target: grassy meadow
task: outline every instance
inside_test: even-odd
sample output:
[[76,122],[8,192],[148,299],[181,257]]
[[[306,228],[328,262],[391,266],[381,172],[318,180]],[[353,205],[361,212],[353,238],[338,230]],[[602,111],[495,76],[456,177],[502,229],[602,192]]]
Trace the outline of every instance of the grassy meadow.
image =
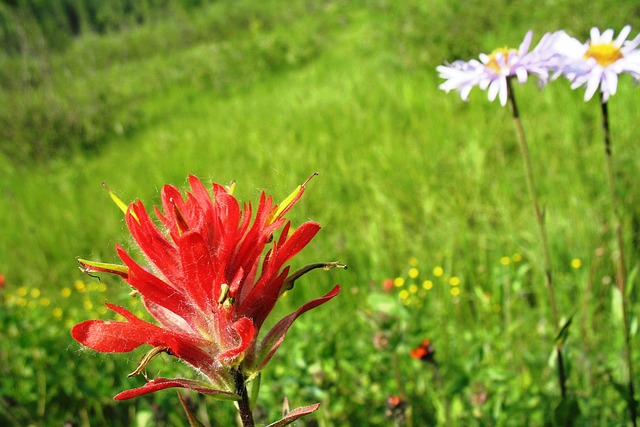
[[[540,90],[533,82],[515,86],[548,229],[557,302],[563,322],[572,319],[563,352],[568,368],[568,397],[561,400],[556,373],[555,334],[542,272],[542,255],[510,112],[475,88],[468,103],[438,89],[437,65],[456,59],[468,59],[505,45],[516,47],[530,28],[536,43],[544,32],[562,29],[583,40],[592,26],[619,30],[628,23],[640,32],[640,11],[633,1],[619,1],[615,9],[603,1],[448,2],[444,0],[395,2],[382,0],[265,2],[244,0],[217,2],[114,33],[76,37],[66,49],[29,56],[0,56],[0,124],[0,273],[6,278],[0,297],[0,425],[188,426],[174,390],[164,391],[130,401],[114,402],[111,397],[121,390],[142,385],[144,378],[127,378],[147,349],[127,354],[106,355],[83,349],[68,333],[73,324],[91,318],[111,319],[104,300],[139,311],[140,305],[125,283],[103,274],[99,280],[78,272],[76,257],[117,263],[115,243],[134,248],[119,209],[112,203],[103,183],[126,202],[141,199],[147,207],[158,203],[160,187],[168,182],[185,189],[189,173],[219,184],[236,180],[236,197],[255,203],[262,189],[279,201],[316,171],[300,203],[288,215],[295,225],[312,218],[324,228],[294,262],[295,267],[314,261],[342,261],[350,269],[314,273],[297,282],[272,315],[273,321],[340,282],[343,291],[335,300],[299,318],[264,373],[256,415],[259,426],[278,420],[285,395],[293,407],[322,402],[320,410],[297,423],[310,426],[419,426],[628,425],[620,306],[614,278],[615,242],[611,226],[598,101],[583,102],[583,89],[574,91],[561,79]],[[617,93],[609,102],[615,166],[626,244],[631,331],[637,375],[640,358],[637,336],[640,194],[636,173],[640,170],[640,92],[628,78],[621,78]],[[186,393],[206,426],[234,425],[234,405]],[[190,370],[166,355],[150,364],[150,376],[190,375]],[[409,352],[427,338],[435,350],[435,364],[409,358]],[[389,396],[401,396],[406,402],[401,416],[387,417]]]

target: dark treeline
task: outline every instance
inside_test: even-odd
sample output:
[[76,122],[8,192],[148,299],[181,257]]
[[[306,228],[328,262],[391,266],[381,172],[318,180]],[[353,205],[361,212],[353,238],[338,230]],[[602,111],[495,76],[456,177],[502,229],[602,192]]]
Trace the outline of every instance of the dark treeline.
[[62,50],[73,37],[89,32],[101,34],[120,30],[142,24],[159,15],[164,15],[177,8],[187,10],[199,6],[208,0],[0,0],[0,49],[4,54],[15,55],[45,49]]

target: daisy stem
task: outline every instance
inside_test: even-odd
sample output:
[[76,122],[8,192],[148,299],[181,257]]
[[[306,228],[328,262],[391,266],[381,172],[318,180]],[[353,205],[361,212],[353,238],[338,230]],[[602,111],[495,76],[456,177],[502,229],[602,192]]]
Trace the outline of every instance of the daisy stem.
[[628,304],[626,296],[626,273],[624,249],[624,242],[620,217],[615,187],[615,176],[613,168],[612,149],[609,124],[608,105],[602,98],[602,92],[600,92],[600,97],[602,112],[602,122],[604,143],[606,170],[610,200],[612,220],[613,220],[617,246],[616,269],[616,284],[620,294],[624,340],[625,361],[628,379],[628,406],[630,419],[633,426],[637,426],[637,412],[633,379],[632,351],[628,317]]
[[234,373],[234,377],[236,389],[236,393],[240,396],[240,400],[237,402],[241,421],[243,427],[253,427],[255,426],[251,409],[250,401],[243,373],[237,368]]
[[[544,270],[545,284],[548,294],[554,328],[558,331],[559,323],[559,319],[552,279],[551,259],[547,235],[544,213],[540,206],[535,183],[531,159],[525,134],[512,87],[511,78],[507,78],[507,89],[508,99],[512,114],[513,121],[519,144],[524,166],[527,184],[537,223],[543,256],[543,266]],[[556,347],[558,370],[558,376],[561,393],[562,398],[566,397],[566,377],[562,353],[562,340],[557,340]]]

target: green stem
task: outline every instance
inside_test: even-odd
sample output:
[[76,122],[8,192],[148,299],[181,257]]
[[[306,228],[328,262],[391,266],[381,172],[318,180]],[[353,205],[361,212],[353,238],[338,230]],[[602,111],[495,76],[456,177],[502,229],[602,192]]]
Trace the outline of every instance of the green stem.
[[[552,279],[551,259],[546,229],[544,214],[540,206],[535,183],[531,159],[522,123],[512,87],[511,78],[507,78],[507,89],[509,104],[511,108],[514,126],[519,144],[524,166],[527,184],[538,227],[540,241],[543,254],[545,284],[548,294],[554,326],[557,333],[559,325],[559,319]],[[562,341],[558,340],[556,344],[559,383],[562,397],[566,397],[566,377],[562,353]]]
[[617,244],[616,271],[616,284],[620,294],[624,340],[625,360],[628,378],[628,407],[630,419],[633,426],[637,427],[637,412],[633,379],[632,351],[628,317],[628,304],[626,296],[626,273],[624,249],[624,242],[615,186],[615,174],[614,174],[608,112],[608,104],[602,99],[602,92],[600,92],[600,98],[602,110],[602,122],[604,141],[606,171],[608,184],[608,188],[610,195],[611,212]]
[[235,384],[236,388],[236,393],[240,396],[240,400],[237,402],[241,421],[243,427],[253,427],[255,426],[251,409],[250,400],[248,394],[244,376],[240,370],[235,370],[234,375]]
[[[398,390],[400,396],[405,402],[408,401],[406,392],[404,388],[404,381],[400,372],[398,360],[398,354],[394,351],[391,356],[392,361],[392,365],[394,377]],[[412,427],[413,425],[411,416],[408,414],[406,409],[403,417],[407,427]],[[394,423],[396,425],[401,425],[402,421],[401,419],[397,419]]]

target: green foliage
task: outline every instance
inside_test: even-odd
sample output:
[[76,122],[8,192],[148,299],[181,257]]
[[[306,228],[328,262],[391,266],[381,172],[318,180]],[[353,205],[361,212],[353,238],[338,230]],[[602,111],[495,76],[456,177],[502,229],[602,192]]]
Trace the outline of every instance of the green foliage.
[[[560,403],[555,372],[555,327],[550,325],[534,223],[509,114],[475,90],[468,104],[437,89],[436,64],[518,43],[529,28],[538,36],[562,27],[583,38],[592,25],[619,29],[628,22],[640,30],[637,7],[631,2],[549,1],[486,2],[294,1],[287,4],[247,0],[235,2],[145,2],[149,9],[119,20],[126,2],[72,3],[99,12],[104,26],[55,36],[65,47],[54,51],[34,13],[21,19],[21,29],[12,18],[30,2],[5,2],[0,5],[2,37],[20,48],[0,54],[0,214],[0,271],[7,279],[0,293],[0,425],[60,425],[68,419],[82,425],[188,425],[176,394],[169,390],[129,402],[112,402],[111,396],[144,380],[127,377],[144,353],[103,355],[81,350],[68,334],[72,324],[90,318],[112,318],[101,307],[104,299],[137,310],[125,284],[103,276],[103,282],[79,275],[75,257],[114,262],[116,241],[132,248],[120,213],[100,186],[103,181],[126,202],[140,197],[148,206],[158,201],[157,189],[164,183],[184,184],[188,173],[219,182],[236,180],[239,199],[255,200],[259,188],[283,197],[313,172],[320,172],[291,216],[295,224],[313,217],[324,229],[296,263],[339,260],[349,265],[349,271],[315,272],[301,279],[277,308],[272,321],[339,282],[345,290],[336,300],[299,318],[263,375],[256,413],[259,424],[279,419],[285,395],[293,407],[321,402],[323,407],[306,421],[308,425],[388,425],[394,422],[470,426],[549,425],[573,418],[577,425],[612,425],[622,419],[626,408],[618,294],[612,287],[614,245],[610,233],[597,106],[559,80],[541,91],[529,84],[517,88],[549,232],[566,360],[570,363],[568,400]],[[614,150],[631,267],[637,270],[640,191],[634,181],[639,162],[636,88],[623,79],[610,105]],[[204,425],[232,425],[235,419],[233,405],[186,394],[187,402]],[[165,355],[148,367],[149,376],[191,373]],[[433,342],[436,364],[413,359],[408,354],[427,337]],[[628,286],[634,336],[637,328],[637,287]],[[401,396],[407,404],[388,420],[388,396]],[[64,2],[32,2],[30,6],[60,8],[46,19],[62,19]],[[404,283],[385,292],[381,282],[400,277]],[[20,45],[20,31],[38,34]],[[171,19],[161,18],[164,5],[171,10]]]
[[306,10],[298,5],[283,9],[263,6],[255,8],[246,2],[234,5],[220,4],[193,15],[177,10],[172,19],[123,31],[116,40],[91,35],[75,41],[62,54],[52,54],[48,50],[28,52],[18,58],[0,55],[0,101],[5,107],[0,112],[0,151],[16,162],[49,161],[52,157],[96,150],[109,138],[119,137],[149,123],[139,103],[168,88],[183,85],[200,86],[224,96],[236,88],[249,85],[266,73],[303,65],[318,55],[327,40],[319,37],[330,23],[305,17]]

